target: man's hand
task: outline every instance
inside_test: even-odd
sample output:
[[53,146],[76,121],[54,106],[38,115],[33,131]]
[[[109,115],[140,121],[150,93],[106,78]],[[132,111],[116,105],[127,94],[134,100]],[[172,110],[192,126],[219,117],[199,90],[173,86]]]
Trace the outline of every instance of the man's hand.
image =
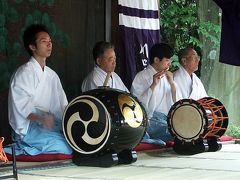
[[51,129],[54,125],[54,116],[52,114],[45,112],[44,111],[42,115],[39,115],[34,113],[30,113],[28,117],[28,119],[32,121],[36,121],[40,124],[45,128]]
[[44,113],[44,114],[41,120],[43,127],[46,128],[50,129],[53,128],[54,124],[54,116],[52,114],[48,113]]
[[173,73],[169,71],[168,70],[165,74],[170,85],[172,94],[172,99],[175,104],[176,101],[176,88],[175,84],[173,80]]
[[165,71],[167,72],[165,74],[170,85],[173,84],[173,73],[169,71]]
[[154,90],[156,86],[160,81],[160,79],[164,76],[167,71],[165,70],[161,70],[163,71],[160,71],[153,75],[153,81],[150,87],[153,91]]

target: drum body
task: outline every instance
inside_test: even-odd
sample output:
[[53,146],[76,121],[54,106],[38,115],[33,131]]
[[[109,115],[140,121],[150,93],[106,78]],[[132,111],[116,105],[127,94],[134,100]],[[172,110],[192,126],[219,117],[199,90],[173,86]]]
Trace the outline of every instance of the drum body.
[[130,94],[119,90],[108,88],[110,89],[97,89],[88,91],[74,99],[69,103],[65,110],[63,118],[63,128],[64,134],[70,146],[76,151],[82,154],[89,154],[102,153],[110,151],[119,152],[126,149],[132,149],[140,142],[146,130],[147,124],[147,119],[145,111],[136,98],[131,96]]
[[227,129],[228,123],[228,117],[227,112],[225,108],[221,102],[216,99],[210,97],[206,97],[196,101],[192,99],[183,99],[175,103],[171,108],[168,114],[168,120],[167,120],[170,133],[172,134],[172,136],[179,140],[183,143],[194,143],[199,140],[206,139],[216,139],[223,135]]

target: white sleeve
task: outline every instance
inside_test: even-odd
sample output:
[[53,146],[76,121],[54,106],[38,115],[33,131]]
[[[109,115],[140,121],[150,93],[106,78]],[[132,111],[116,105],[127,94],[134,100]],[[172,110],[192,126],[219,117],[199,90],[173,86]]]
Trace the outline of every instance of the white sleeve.
[[33,75],[32,74],[32,73],[24,71],[25,72],[16,73],[13,77],[10,84],[9,100],[9,104],[10,108],[12,108],[19,114],[26,118],[27,118],[30,113],[33,112],[34,108],[33,100],[34,98],[35,93],[34,82],[35,80]]
[[155,101],[156,101],[154,97],[154,93],[150,87],[149,82],[145,82],[147,81],[140,75],[142,74],[137,74],[133,81],[131,88],[131,93],[138,98],[138,100],[142,103],[146,110],[148,114],[152,114],[155,108]]

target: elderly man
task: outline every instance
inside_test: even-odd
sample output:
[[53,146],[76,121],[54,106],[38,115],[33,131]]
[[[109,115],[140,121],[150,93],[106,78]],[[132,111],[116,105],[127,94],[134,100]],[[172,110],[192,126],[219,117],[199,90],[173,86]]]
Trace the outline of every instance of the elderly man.
[[109,78],[105,85],[111,87],[109,88],[113,88],[128,92],[129,92],[119,76],[114,72],[116,65],[116,57],[114,49],[114,47],[111,43],[102,41],[96,43],[93,49],[93,57],[95,61],[95,66],[94,68],[84,80],[82,84],[82,92],[89,91],[87,90],[95,89],[101,86],[103,86],[107,75],[109,75]]
[[199,57],[196,51],[192,48],[189,48],[189,47],[184,49],[180,50],[179,55],[180,66],[178,70],[173,73],[174,75],[174,81],[176,82],[179,92],[180,99],[192,99],[197,100],[201,98],[206,97],[208,96],[203,85],[201,81],[196,75],[194,72],[198,70],[199,61]]

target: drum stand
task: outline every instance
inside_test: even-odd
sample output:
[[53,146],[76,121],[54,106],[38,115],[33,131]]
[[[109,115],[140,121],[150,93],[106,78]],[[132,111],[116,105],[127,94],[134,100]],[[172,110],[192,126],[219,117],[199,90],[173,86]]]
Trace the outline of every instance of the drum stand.
[[129,164],[137,161],[137,155],[136,151],[130,150],[126,149],[128,150],[124,150],[118,153],[114,152],[115,151],[104,153],[100,153],[88,155],[89,154],[81,154],[75,151],[74,150],[72,161],[73,159],[73,163],[79,166],[86,166],[105,167],[109,167],[120,164]]
[[204,152],[215,152],[221,150],[222,146],[222,144],[218,142],[218,139],[216,138],[210,138],[206,140],[201,138],[196,141],[193,143],[185,143],[181,141],[176,138],[175,137],[173,149],[176,153],[184,155],[191,155]]
[[208,146],[208,152],[215,152],[221,150],[222,146],[221,142],[220,144],[217,138],[210,138],[206,140],[208,142],[206,142]]
[[0,168],[4,168],[10,166],[12,166],[12,175],[8,175],[0,176],[0,179],[7,179],[11,178],[12,180],[12,178],[16,180],[18,180],[18,176],[16,162],[15,146],[15,143],[11,143],[13,144],[9,144],[3,147],[10,147],[12,151],[12,163],[2,164],[0,164]]

